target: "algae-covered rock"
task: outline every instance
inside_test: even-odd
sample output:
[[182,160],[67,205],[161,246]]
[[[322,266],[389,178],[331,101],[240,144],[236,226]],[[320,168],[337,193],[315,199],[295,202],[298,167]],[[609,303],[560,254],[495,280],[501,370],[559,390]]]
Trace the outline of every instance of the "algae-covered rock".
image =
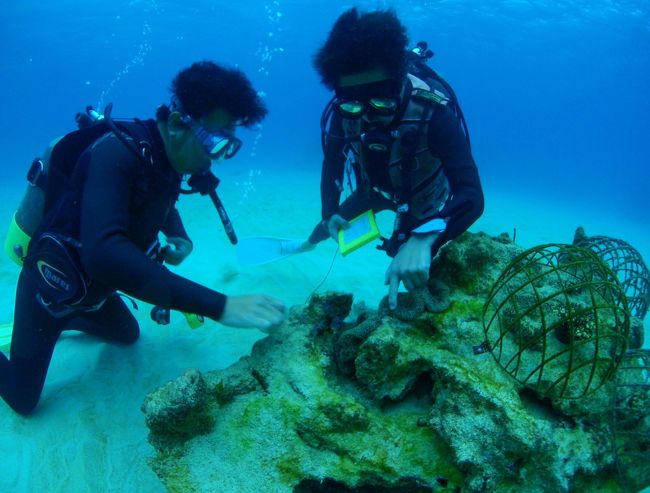
[[421,377],[426,377],[432,370],[431,360],[434,358],[435,346],[429,343],[431,338],[429,334],[419,331],[411,330],[402,324],[391,323],[386,318],[381,327],[371,334],[365,342],[360,346],[356,361],[356,379],[359,384],[365,387],[373,398],[378,400],[387,399],[399,401],[411,390]]
[[551,414],[551,409],[535,399],[533,394],[519,393],[509,380],[500,372],[468,365],[466,359],[448,358],[436,368],[435,403],[432,407],[429,423],[451,446],[456,459],[465,474],[468,491],[498,491],[503,483],[520,484],[523,492],[570,491],[572,477],[581,474],[593,474],[608,470],[613,460],[610,446],[601,447],[597,430],[585,431],[574,426],[569,418]]
[[443,282],[452,289],[459,289],[470,295],[479,295],[487,293],[505,265],[524,249],[510,242],[492,238],[484,233],[473,234],[465,233],[452,242],[447,243],[433,260],[431,269],[435,278]]
[[[480,351],[485,335],[482,322],[483,308],[490,281],[522,250],[505,237],[466,234],[436,259],[438,276],[425,290],[406,295],[411,313],[392,311],[383,305],[377,310],[353,308],[351,294],[330,293],[313,297],[308,307],[292,307],[287,323],[254,344],[251,354],[230,367],[201,375],[194,371],[148,397],[143,407],[157,453],[151,464],[169,491],[308,493],[333,492],[413,493],[428,492],[623,492],[616,470],[611,438],[611,408],[616,388],[609,382],[587,398],[567,401],[544,399],[512,378],[490,355]],[[618,416],[628,429],[649,420],[647,406],[634,405]],[[641,472],[636,472],[635,486],[649,484]]]
[[362,321],[357,325],[342,331],[337,334],[333,342],[333,357],[336,363],[338,371],[345,375],[353,375],[355,372],[357,355],[360,345],[367,339],[370,334],[380,326],[382,320],[377,316],[371,316]]
[[312,332],[317,334],[326,329],[331,328],[335,329],[340,327],[343,321],[349,314],[352,306],[353,298],[351,294],[335,293],[327,293],[323,295],[315,294],[311,297],[306,312],[306,319],[312,324]]
[[209,405],[206,385],[202,375],[198,370],[191,369],[174,381],[170,382],[146,397],[142,405],[142,410],[145,415],[145,422],[151,432],[150,439],[155,446],[162,447],[184,442],[195,436],[207,433],[211,430],[213,419],[208,409]]
[[261,382],[256,378],[254,370],[250,365],[250,357],[244,357],[234,364],[227,368],[219,372],[210,373],[204,377],[208,391],[220,406],[229,403],[237,396],[246,394],[262,388]]

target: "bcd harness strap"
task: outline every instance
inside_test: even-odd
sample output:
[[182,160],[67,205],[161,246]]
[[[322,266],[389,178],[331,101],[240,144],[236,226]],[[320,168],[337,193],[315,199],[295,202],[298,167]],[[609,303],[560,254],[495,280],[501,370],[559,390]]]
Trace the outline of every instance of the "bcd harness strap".
[[[57,318],[66,316],[76,311],[95,311],[102,306],[106,298],[98,299],[88,302],[87,297],[92,282],[82,269],[79,254],[81,245],[77,239],[54,228],[54,230],[46,230],[30,241],[30,252],[25,260],[26,274],[36,283],[37,289],[36,297],[41,306],[53,316]],[[104,120],[105,124],[104,128],[96,127],[96,131],[91,136],[92,140],[86,140],[86,145],[76,148],[81,152],[107,132],[111,132],[142,162],[153,165],[153,156],[151,152],[151,145],[143,137],[137,145],[131,132],[121,130],[110,118],[111,105],[108,105]],[[46,172],[42,161],[38,158],[32,164],[28,173],[28,180],[31,185],[41,188],[47,195],[51,180],[57,180],[58,184],[68,187],[74,171],[74,165],[67,165],[67,173],[52,164]],[[75,148],[74,144],[65,148],[66,152]],[[78,154],[74,160],[76,166]]]
[[[402,146],[402,180],[400,188],[395,197],[397,204],[396,215],[392,234],[390,238],[382,237],[382,244],[376,248],[386,251],[389,256],[394,257],[402,244],[408,240],[410,233],[406,218],[411,208],[411,200],[414,195],[412,188],[413,178],[415,170],[417,147],[433,113],[434,103],[432,99],[427,98],[422,101],[424,108],[416,128],[407,130],[402,136],[401,142]],[[418,92],[429,92],[418,88]]]

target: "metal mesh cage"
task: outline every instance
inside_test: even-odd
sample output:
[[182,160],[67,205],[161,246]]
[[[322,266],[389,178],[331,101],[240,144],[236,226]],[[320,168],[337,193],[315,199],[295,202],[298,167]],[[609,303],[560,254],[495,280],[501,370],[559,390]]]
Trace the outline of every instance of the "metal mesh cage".
[[627,298],[630,314],[643,320],[647,313],[650,303],[650,271],[644,262],[640,253],[628,243],[622,240],[603,236],[585,236],[583,228],[578,228],[574,241],[575,245],[591,250],[609,266],[615,274],[622,285]]
[[617,467],[621,482],[625,487],[625,491],[636,492],[650,485],[650,350],[634,350],[627,353],[617,371],[613,410],[613,441]]
[[503,271],[492,288],[484,307],[483,318],[486,345],[502,368],[520,383],[534,390],[541,396],[556,398],[580,398],[597,389],[613,375],[626,350],[630,326],[630,318],[623,288],[609,267],[590,250],[572,245],[548,244],[530,249],[517,256]]

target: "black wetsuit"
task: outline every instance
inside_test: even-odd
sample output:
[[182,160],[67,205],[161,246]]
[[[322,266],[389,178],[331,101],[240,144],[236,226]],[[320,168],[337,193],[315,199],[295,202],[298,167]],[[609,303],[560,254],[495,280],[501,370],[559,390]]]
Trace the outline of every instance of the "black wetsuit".
[[[436,241],[432,249],[434,256],[439,246],[463,233],[482,214],[484,207],[484,198],[478,172],[468,143],[458,120],[449,107],[436,104],[426,129],[428,148],[431,153],[440,159],[443,171],[448,181],[450,189],[449,199],[437,216],[447,218],[447,226],[445,231]],[[345,163],[344,144],[342,140],[325,138],[324,157],[321,176],[321,186],[322,222],[317,225],[309,239],[313,244],[329,237],[326,222],[332,215],[337,214],[348,220],[365,211],[371,209],[376,212],[383,210],[396,210],[397,205],[394,200],[388,198],[374,190],[357,190],[341,204],[339,184],[343,184]],[[365,165],[370,185],[393,196],[398,192],[392,188],[387,168]],[[332,118],[331,131],[336,135],[343,135],[342,118],[335,113]],[[362,183],[361,177],[357,174],[356,183]]]
[[145,164],[112,134],[105,135],[83,153],[77,162],[73,179],[77,193],[56,200],[43,222],[49,228],[65,227],[76,222],[70,218],[77,214],[78,231],[69,231],[77,234],[82,244],[80,263],[92,282],[85,305],[92,305],[105,300],[97,311],[77,311],[58,319],[43,308],[36,297],[38,291],[33,276],[28,275],[27,259],[18,281],[10,359],[0,352],[0,395],[17,413],[26,414],[32,411],[39,400],[56,341],[63,330],[78,330],[116,342],[127,344],[133,343],[139,336],[139,325],[116,290],[156,305],[219,319],[225,306],[225,296],[175,274],[145,255],[160,230],[168,236],[188,237],[174,205],[178,197],[182,178],[170,165],[165,155],[162,141],[154,120],[142,122],[147,134],[152,156],[149,164]]

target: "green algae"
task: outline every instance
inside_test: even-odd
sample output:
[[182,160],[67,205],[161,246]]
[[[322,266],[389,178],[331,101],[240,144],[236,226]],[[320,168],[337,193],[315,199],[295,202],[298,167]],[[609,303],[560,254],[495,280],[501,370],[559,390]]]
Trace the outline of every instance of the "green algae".
[[[448,307],[443,312],[425,312],[409,323],[394,318],[389,311],[364,310],[363,316],[342,318],[349,308],[347,296],[321,297],[308,315],[296,309],[281,332],[258,341],[245,365],[241,365],[232,379],[223,377],[229,369],[214,372],[210,396],[215,408],[216,426],[211,436],[194,438],[166,480],[183,487],[180,477],[203,474],[197,465],[190,472],[182,460],[202,461],[213,476],[215,490],[206,478],[205,491],[220,491],[219,477],[240,466],[230,479],[263,486],[260,491],[290,492],[299,485],[305,489],[320,484],[363,491],[398,489],[409,483],[436,491],[477,491],[514,492],[574,491],[615,493],[622,490],[613,477],[612,460],[596,441],[594,431],[577,423],[594,404],[592,400],[568,414],[566,409],[545,405],[546,413],[534,412],[544,405],[534,394],[521,395],[522,387],[487,355],[475,357],[471,348],[485,339],[482,321],[486,282],[476,283],[473,296],[458,288],[458,283],[442,278],[453,286]],[[366,323],[368,329],[350,335],[350,372],[341,371],[337,360],[340,336]],[[473,261],[489,277],[495,267],[485,260],[490,250],[483,249]],[[492,257],[497,264],[512,254],[495,247]],[[458,249],[459,269],[466,262],[472,254]],[[478,239],[464,242],[463,249],[469,248]],[[600,416],[589,418],[600,424]]]
[[209,434],[213,429],[215,421],[214,412],[215,406],[206,403],[206,405],[185,410],[182,414],[173,419],[167,420],[163,425],[151,427],[150,440],[157,448],[169,448],[180,445],[196,436]]
[[432,319],[436,326],[448,326],[458,324],[459,321],[472,322],[476,322],[481,321],[485,300],[482,296],[473,297],[467,296],[452,301],[450,308],[440,313],[432,314]]
[[329,430],[321,436],[318,450],[320,458],[324,452],[330,452],[327,467],[315,467],[314,462],[308,458],[313,452],[309,444],[305,447],[292,447],[276,465],[283,482],[288,485],[294,485],[306,478],[330,478],[348,485],[356,485],[365,478],[378,475],[385,484],[390,484],[405,476],[416,477],[435,485],[438,478],[444,478],[454,485],[461,485],[463,480],[462,474],[453,462],[451,450],[437,434],[429,428],[417,425],[425,414],[419,413],[392,414],[388,416],[376,410],[370,410],[369,415],[372,425],[368,430],[362,431],[333,432]]
[[156,474],[163,482],[166,488],[169,493],[198,493],[198,489],[194,483],[190,481],[190,470],[185,460],[185,452],[183,447],[166,449],[158,452],[155,457],[151,460],[150,464],[153,470]]

